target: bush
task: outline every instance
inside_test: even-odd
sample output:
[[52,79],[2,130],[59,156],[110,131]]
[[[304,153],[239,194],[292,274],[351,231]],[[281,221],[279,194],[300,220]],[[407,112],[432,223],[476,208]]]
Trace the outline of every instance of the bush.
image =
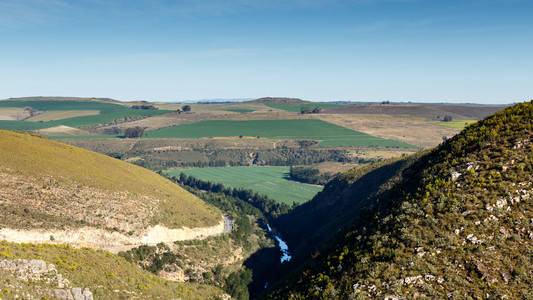
[[137,126],[136,127],[132,127],[128,128],[124,131],[124,137],[127,138],[135,138],[142,137],[142,136],[144,133],[145,129],[141,127]]

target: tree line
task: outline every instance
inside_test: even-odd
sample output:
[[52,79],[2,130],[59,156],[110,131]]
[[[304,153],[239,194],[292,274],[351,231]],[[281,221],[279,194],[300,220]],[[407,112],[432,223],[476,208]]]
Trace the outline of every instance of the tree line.
[[[288,205],[283,203],[279,203],[271,199],[252,190],[246,189],[227,187],[219,183],[214,183],[181,173],[179,177],[171,177],[172,180],[180,184],[202,190],[225,195],[237,199],[246,203],[257,209],[259,213],[256,211],[252,213],[255,216],[264,220],[265,221],[270,220],[280,215],[289,212],[292,208]],[[236,203],[240,208],[244,208],[242,203]],[[248,207],[247,209],[251,212],[253,211]]]

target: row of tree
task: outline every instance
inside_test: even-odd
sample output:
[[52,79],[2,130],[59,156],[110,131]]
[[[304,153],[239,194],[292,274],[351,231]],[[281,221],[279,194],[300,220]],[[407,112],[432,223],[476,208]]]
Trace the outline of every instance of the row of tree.
[[[259,194],[253,190],[227,187],[219,183],[214,183],[202,180],[192,176],[188,176],[182,172],[179,177],[172,177],[170,178],[180,184],[198,189],[215,193],[220,193],[238,199],[247,203],[258,209],[263,214],[265,218],[270,219],[277,217],[278,215],[287,213],[292,208],[288,205],[283,203],[279,203],[274,200],[270,199],[266,196]],[[264,217],[258,214],[257,218],[262,218]]]
[[317,114],[322,112],[322,108],[318,107],[316,107],[313,109],[312,110],[308,107],[302,107],[300,113],[303,114]]
[[318,169],[312,167],[302,166],[291,166],[289,176],[290,180],[296,181],[304,183],[313,184],[324,185],[332,179],[336,174],[325,173],[321,173]]

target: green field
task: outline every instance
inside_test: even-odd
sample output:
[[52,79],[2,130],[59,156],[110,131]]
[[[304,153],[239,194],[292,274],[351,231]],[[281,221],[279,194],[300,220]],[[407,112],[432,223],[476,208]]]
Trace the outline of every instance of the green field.
[[346,106],[343,104],[319,103],[289,103],[285,104],[277,103],[265,103],[266,106],[276,109],[283,110],[289,112],[301,112],[301,108],[303,107],[307,107],[311,109],[312,110],[317,107],[319,107],[323,109],[328,108],[335,107],[339,107]]
[[456,120],[458,121],[439,122],[434,122],[429,124],[435,125],[453,128],[462,130],[463,129],[467,126],[473,123],[478,122],[474,120]]
[[295,202],[298,203],[303,203],[313,198],[318,192],[322,190],[322,187],[294,182],[287,179],[290,167],[230,167],[208,168],[202,168],[168,171],[164,172],[169,175],[179,177],[180,173],[184,173],[189,176],[193,176],[200,179],[212,182],[217,182],[230,187],[238,188],[251,189],[274,200],[291,205]]
[[0,120],[0,129],[11,130],[26,131],[43,129],[55,126],[56,125],[51,125],[46,122],[28,122],[24,121],[6,120]]
[[239,121],[219,120],[205,121],[169,127],[146,133],[144,137],[151,138],[173,138],[192,139],[210,137],[225,137],[254,136],[273,139],[316,140],[321,142],[318,146],[325,147],[347,146],[362,147],[385,147],[408,148],[415,148],[417,147],[396,141],[376,137],[316,119],[290,119],[286,120],[259,120]]
[[[97,115],[92,115],[80,116],[58,120],[45,122],[13,121],[0,122],[0,129],[19,130],[34,130],[41,129],[63,125],[77,128],[100,124],[111,123],[119,119],[147,116],[161,115],[172,111],[169,110],[146,110],[134,109],[122,105],[97,102],[71,101],[0,101],[0,107],[17,107],[19,108],[28,106],[40,111],[55,111],[62,110],[66,111],[89,110],[97,110],[101,113]],[[33,125],[27,123],[34,123]]]

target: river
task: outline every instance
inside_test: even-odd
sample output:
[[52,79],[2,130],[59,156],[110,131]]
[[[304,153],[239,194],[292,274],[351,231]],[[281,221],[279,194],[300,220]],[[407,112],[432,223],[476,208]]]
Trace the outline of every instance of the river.
[[273,233],[271,227],[267,223],[268,232],[271,232],[278,243],[279,248],[282,253],[282,258],[281,256],[280,262],[282,263],[286,261],[290,261],[292,257],[291,257],[287,244],[281,239],[279,235]]

